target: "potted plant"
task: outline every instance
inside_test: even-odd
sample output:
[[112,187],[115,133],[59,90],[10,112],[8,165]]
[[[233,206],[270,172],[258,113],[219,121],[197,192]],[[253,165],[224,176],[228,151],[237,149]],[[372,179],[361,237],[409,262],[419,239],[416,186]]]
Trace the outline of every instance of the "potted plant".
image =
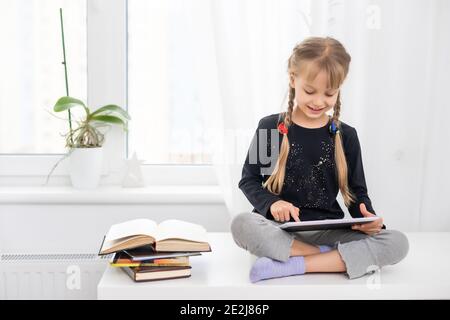
[[98,186],[101,174],[103,163],[103,152],[102,147],[104,140],[104,134],[99,128],[112,125],[120,125],[127,132],[128,122],[131,119],[127,111],[116,105],[106,105],[92,112],[81,100],[68,96],[64,96],[59,99],[54,106],[54,112],[71,111],[69,110],[76,107],[84,109],[84,116],[79,120],[74,121],[79,125],[73,129],[70,125],[70,131],[65,135],[66,139],[66,147],[70,149],[65,157],[69,157],[69,171],[72,184],[75,188],[86,189],[94,188]]

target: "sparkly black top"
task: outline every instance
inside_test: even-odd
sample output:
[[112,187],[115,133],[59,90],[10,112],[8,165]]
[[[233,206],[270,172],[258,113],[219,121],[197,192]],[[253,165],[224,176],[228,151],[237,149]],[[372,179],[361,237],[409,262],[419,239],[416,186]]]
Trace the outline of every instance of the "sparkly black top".
[[[334,137],[329,130],[330,121],[326,126],[319,128],[305,128],[293,123],[288,130],[290,148],[286,165],[285,178],[280,195],[271,194],[262,184],[267,180],[274,169],[281,145],[282,135],[277,129],[278,123],[282,121],[283,114],[274,114],[261,119],[250,146],[243,168],[239,187],[254,207],[253,211],[261,214],[269,219],[274,219],[270,212],[270,205],[279,200],[285,200],[300,208],[300,220],[304,221],[326,219],[336,219],[344,217],[344,213],[336,199],[339,191],[334,158]],[[356,130],[350,126],[341,121],[341,131],[348,168],[348,177],[349,187],[358,200],[347,209],[353,218],[362,217],[359,208],[359,203],[365,203],[367,210],[375,214],[368,194],[365,180],[360,146]]]

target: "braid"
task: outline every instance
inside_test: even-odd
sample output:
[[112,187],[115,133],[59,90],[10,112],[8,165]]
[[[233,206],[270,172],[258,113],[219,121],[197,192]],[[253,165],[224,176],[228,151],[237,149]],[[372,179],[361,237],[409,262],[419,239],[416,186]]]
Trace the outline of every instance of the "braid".
[[340,115],[340,109],[341,105],[340,98],[340,93],[339,91],[336,103],[334,107],[334,110],[333,114],[332,119],[336,126],[340,129],[340,123],[339,119]]
[[[284,183],[286,166],[287,159],[289,152],[289,142],[287,134],[283,134],[279,155],[273,172],[269,178],[263,183],[263,187],[268,189],[272,193],[278,195],[280,194]],[[294,106],[295,92],[294,88],[290,87],[289,92],[288,110],[285,112],[284,123],[288,129],[292,122],[292,115]]]
[[355,197],[352,192],[349,188],[348,183],[348,170],[347,163],[344,151],[342,138],[341,131],[341,125],[339,120],[341,103],[340,100],[340,93],[339,91],[336,103],[334,109],[332,120],[339,129],[334,137],[335,141],[335,157],[338,182],[339,188],[344,199],[344,203],[345,203],[347,207],[353,202],[355,201]]
[[291,125],[292,121],[292,116],[294,104],[295,94],[295,88],[292,88],[292,86],[289,90],[289,94],[288,109],[286,113],[285,119],[284,122],[286,126],[287,127],[289,127]]

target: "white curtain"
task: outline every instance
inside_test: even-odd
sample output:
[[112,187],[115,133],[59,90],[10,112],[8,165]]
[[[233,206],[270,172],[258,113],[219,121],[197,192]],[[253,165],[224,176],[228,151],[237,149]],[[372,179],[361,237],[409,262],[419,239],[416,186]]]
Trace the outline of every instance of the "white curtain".
[[450,175],[450,169],[444,164],[450,155],[449,147],[450,133],[445,127],[446,120],[450,115],[450,104],[444,95],[450,82],[450,2],[445,0],[422,1],[418,0],[372,1],[312,1],[312,34],[329,35],[337,38],[345,45],[352,57],[349,77],[343,89],[342,119],[357,128],[361,142],[367,182],[375,210],[384,217],[388,225],[404,230],[450,231],[450,203],[445,201],[450,189],[447,185]]
[[237,186],[246,152],[258,121],[261,117],[284,110],[285,106],[280,104],[287,89],[286,62],[294,45],[310,35],[331,36],[341,41],[352,57],[349,76],[342,89],[342,120],[357,129],[361,143],[369,195],[378,214],[383,216],[388,226],[406,231],[450,231],[450,204],[446,197],[449,193],[450,170],[448,165],[450,133],[445,125],[450,115],[449,101],[445,96],[450,80],[450,2],[445,0],[422,1],[418,0],[356,0],[334,1],[327,0],[303,1],[215,1],[210,4],[213,48],[217,77],[218,111],[210,119],[221,134],[220,141],[216,146],[216,167],[230,215],[252,208]]

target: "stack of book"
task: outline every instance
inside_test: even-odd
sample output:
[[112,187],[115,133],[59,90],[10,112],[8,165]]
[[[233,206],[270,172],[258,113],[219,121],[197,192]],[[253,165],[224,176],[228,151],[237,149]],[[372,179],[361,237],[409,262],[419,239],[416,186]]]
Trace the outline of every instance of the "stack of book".
[[211,248],[207,238],[207,233],[203,226],[179,220],[167,220],[158,224],[150,219],[137,219],[117,224],[112,226],[104,237],[100,248],[99,255],[113,254],[110,262],[110,266],[120,268],[136,282],[191,277],[190,256],[200,256],[202,252],[210,252]]

